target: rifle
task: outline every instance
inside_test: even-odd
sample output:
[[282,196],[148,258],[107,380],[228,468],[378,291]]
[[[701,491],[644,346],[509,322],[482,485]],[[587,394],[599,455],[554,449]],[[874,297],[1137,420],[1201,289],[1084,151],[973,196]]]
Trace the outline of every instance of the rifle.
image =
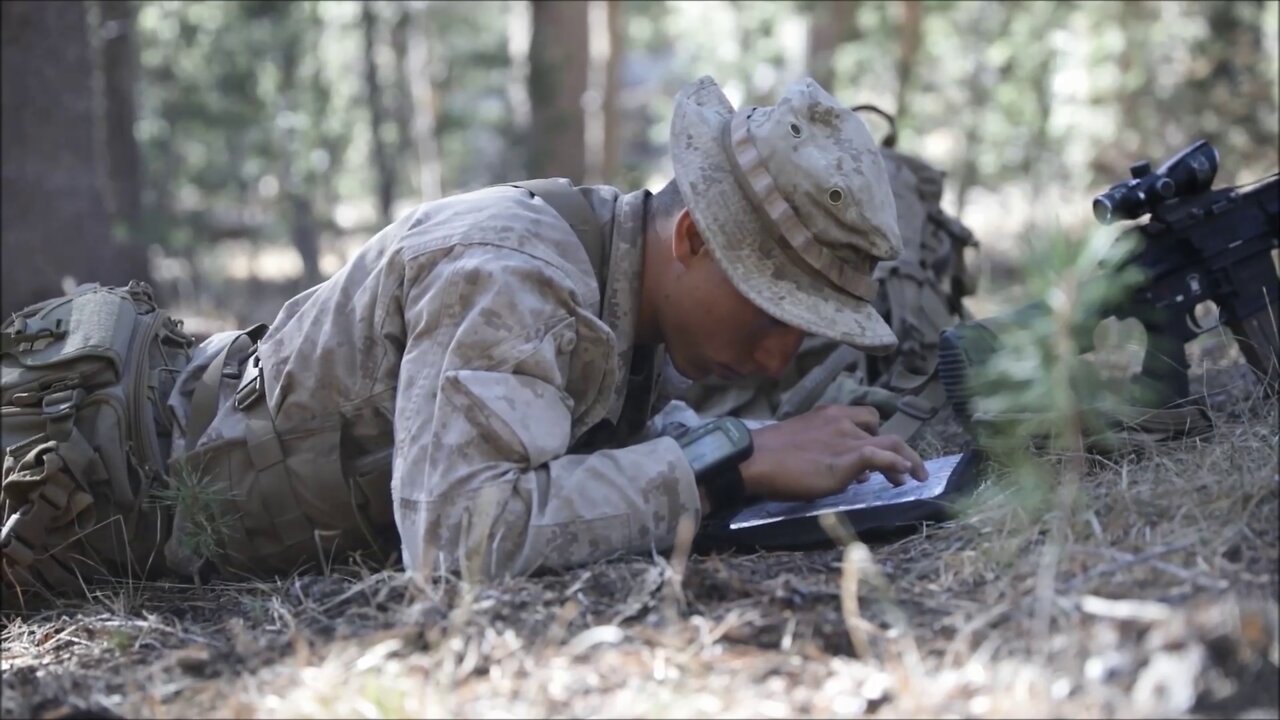
[[[1144,407],[1198,411],[1204,421],[1199,431],[1213,427],[1206,411],[1191,400],[1185,343],[1218,326],[1203,327],[1195,321],[1195,307],[1210,299],[1218,306],[1220,325],[1226,327],[1271,398],[1280,393],[1280,368],[1277,324],[1280,317],[1280,277],[1274,257],[1280,235],[1280,178],[1275,174],[1249,185],[1211,189],[1220,162],[1217,150],[1205,140],[1197,141],[1153,171],[1146,160],[1130,166],[1131,179],[1116,184],[1093,200],[1094,217],[1103,225],[1150,216],[1146,223],[1127,229],[1120,238],[1133,241],[1134,248],[1116,270],[1138,269],[1144,279],[1131,293],[1104,302],[1101,311],[1080,321],[1071,329],[1081,353],[1093,351],[1094,328],[1106,317],[1137,319],[1147,332],[1147,345],[1135,389],[1145,395]],[[948,401],[966,429],[973,432],[973,372],[996,352],[1004,332],[1046,319],[1050,310],[1044,302],[1034,302],[1002,316],[960,323],[940,336],[938,370]],[[1085,282],[1093,283],[1115,282],[1105,273]]]

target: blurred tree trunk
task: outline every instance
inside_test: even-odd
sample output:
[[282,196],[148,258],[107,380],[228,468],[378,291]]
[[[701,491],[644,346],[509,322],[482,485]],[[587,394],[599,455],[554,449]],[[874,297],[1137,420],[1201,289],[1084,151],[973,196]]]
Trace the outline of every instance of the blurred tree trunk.
[[[150,89],[159,99],[158,115],[168,125],[170,132],[152,140],[155,155],[158,159],[149,165],[143,180],[144,233],[149,243],[161,245],[166,251],[175,252],[187,261],[189,267],[195,268],[196,243],[188,241],[165,243],[164,233],[177,225],[175,206],[177,178],[180,172],[181,159],[174,147],[174,138],[181,136],[185,129],[184,124],[174,109],[177,82],[175,69],[169,64],[159,64],[149,79]],[[206,279],[199,272],[192,272],[190,276],[192,298],[202,296]],[[248,198],[248,184],[240,180],[236,186],[240,198]],[[237,144],[243,145],[242,136],[237,135],[237,142],[232,144],[231,153],[237,152]],[[174,298],[166,301],[178,301]]]
[[405,8],[408,15],[407,25],[406,72],[409,82],[413,108],[413,136],[417,154],[420,200],[429,201],[442,197],[444,192],[443,170],[436,127],[439,108],[434,76],[435,62],[428,33],[430,29],[425,17],[426,8],[415,4]]
[[506,75],[506,94],[509,111],[507,167],[509,173],[523,178],[530,177],[529,155],[531,123],[531,107],[529,80],[530,66],[530,48],[532,29],[532,2],[512,2],[504,4],[508,11],[506,32],[507,36],[508,71]]
[[[323,119],[334,111],[334,104],[328,80],[320,62],[311,62],[306,82],[308,104],[304,112],[313,128],[314,135],[312,153],[318,148],[326,159],[322,170],[313,165],[309,169],[307,186],[314,219],[320,231],[338,228],[333,217],[338,198],[335,168],[341,167],[349,143],[344,141],[342,132],[327,130]],[[304,31],[312,37],[319,37],[323,31],[325,22],[320,13],[320,2],[310,2],[305,4]],[[393,174],[395,169],[393,155],[391,165]],[[393,178],[393,194],[396,184]]]
[[587,89],[588,51],[588,3],[571,0],[541,0],[532,4],[532,35],[530,49],[529,93],[531,104],[532,130],[529,146],[531,174],[535,177],[565,177],[576,183],[584,182],[585,158],[583,96]]
[[977,180],[977,160],[982,144],[982,116],[990,100],[991,88],[993,84],[993,73],[990,67],[983,59],[979,58],[974,62],[967,85],[967,94],[969,111],[966,117],[961,165],[956,189],[957,217],[962,216],[970,191]]
[[590,0],[588,9],[590,62],[588,74],[588,87],[583,103],[585,115],[584,121],[585,159],[584,181],[589,184],[613,183],[618,173],[618,124],[619,60],[624,49],[621,44],[623,40],[621,12],[623,4],[617,0]]
[[898,91],[895,115],[899,128],[904,127],[904,122],[907,112],[907,99],[909,95],[911,79],[914,71],[920,45],[923,15],[923,5],[921,0],[904,0],[898,4],[903,14],[899,28],[899,54],[897,63]]
[[609,52],[606,64],[607,86],[604,105],[605,131],[604,167],[603,176],[604,182],[612,184],[617,183],[621,170],[621,131],[622,121],[619,110],[619,97],[622,83],[621,72],[622,60],[626,52],[624,3],[619,0],[609,0],[607,24],[609,43]]
[[130,0],[115,2],[99,2],[101,51],[105,153],[109,178],[107,201],[118,237],[129,256],[126,261],[130,273],[143,280],[148,276],[146,242],[141,229],[143,171],[139,147],[134,131],[136,113],[135,90],[138,73],[138,50],[135,42],[136,4]]
[[[1143,66],[1150,61],[1147,51],[1146,33],[1142,32],[1142,27],[1153,20],[1152,8],[1136,3],[1118,3],[1120,29],[1125,33],[1126,40],[1124,51],[1119,53],[1117,67],[1121,80],[1115,100],[1119,107],[1119,116],[1140,139],[1146,128],[1138,109],[1138,101],[1141,96],[1141,86],[1146,80]],[[1117,157],[1116,170],[1120,169],[1122,161]],[[1121,142],[1126,138],[1120,137]]]
[[972,68],[967,83],[964,141],[956,192],[957,204],[956,215],[961,216],[971,189],[977,181],[977,161],[983,150],[983,135],[984,115],[990,103],[993,88],[1008,68],[1010,60],[1006,60],[1000,68],[993,68],[988,60],[986,50],[992,39],[1005,35],[1010,28],[1013,15],[1008,4],[998,4],[981,18],[979,25],[984,28],[988,26],[991,11],[999,15],[990,35],[979,28],[971,30],[974,47]]
[[[1044,40],[1037,44],[1030,62],[1035,69],[1032,74],[1034,79],[1033,93],[1036,111],[1035,131],[1027,153],[1024,158],[1023,174],[1031,180],[1033,197],[1040,197],[1041,190],[1056,177],[1062,177],[1062,170],[1058,150],[1052,146],[1049,130],[1053,115],[1053,82],[1058,63],[1057,52],[1053,43],[1049,41],[1049,34],[1065,20],[1064,15],[1071,10],[1068,5],[1057,3],[1047,3],[1033,9],[1043,14],[1038,35]],[[1033,225],[1043,216],[1038,215],[1033,220]]]
[[361,4],[361,17],[364,40],[366,98],[370,113],[371,143],[374,163],[377,175],[379,213],[384,226],[391,223],[391,205],[394,198],[394,171],[382,133],[384,115],[382,93],[378,77],[376,57],[378,23],[371,0],[363,0]]
[[[392,164],[398,176],[402,181],[405,176],[399,175],[405,170],[405,163],[400,162],[401,153],[414,146],[413,123],[413,111],[410,86],[407,73],[407,36],[409,24],[409,12],[406,5],[400,3],[395,21],[391,26],[390,41],[394,57],[392,102],[391,107],[396,129],[396,142],[397,152],[392,155],[397,160]],[[410,173],[411,184],[418,182],[417,173]]]
[[1226,128],[1237,127],[1244,131],[1252,143],[1274,151],[1276,139],[1274,132],[1266,129],[1266,119],[1275,120],[1274,107],[1262,110],[1272,104],[1270,88],[1266,87],[1265,73],[1254,71],[1265,63],[1262,28],[1263,3],[1259,0],[1243,0],[1233,3],[1207,3],[1202,7],[1210,32],[1197,44],[1211,64],[1209,72],[1193,84],[1204,93],[1197,95],[1207,107],[1212,107],[1220,114],[1222,129],[1216,134],[1227,135]]
[[3,157],[0,191],[1,279],[0,312],[7,314],[61,292],[64,275],[78,282],[125,283],[128,279],[115,251],[101,179],[99,149],[95,140],[95,112],[92,80],[93,66],[85,2],[0,2],[0,27],[2,31],[0,126],[0,153]]
[[809,75],[825,89],[834,95],[839,91],[835,88],[834,54],[840,45],[858,40],[860,34],[857,24],[858,3],[854,0],[844,0],[833,2],[813,2],[810,18],[807,66]]
[[[288,219],[291,239],[302,260],[304,273],[300,281],[303,290],[320,282],[318,235],[312,205],[299,163],[300,157],[297,123],[289,121],[281,129],[280,156],[281,198],[285,205],[285,215]],[[282,27],[281,32],[279,68],[280,72],[280,110],[277,121],[291,117],[297,110],[298,63],[302,40],[296,33],[296,28]],[[294,20],[287,9],[278,20],[282,26]]]

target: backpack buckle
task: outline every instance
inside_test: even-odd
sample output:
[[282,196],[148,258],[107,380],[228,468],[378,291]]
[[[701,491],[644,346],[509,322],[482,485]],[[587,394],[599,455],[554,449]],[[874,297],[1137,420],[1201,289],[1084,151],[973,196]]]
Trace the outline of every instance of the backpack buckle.
[[35,508],[34,502],[28,501],[15,513],[8,518],[0,532],[0,553],[8,560],[23,568],[29,566],[36,558],[36,553],[27,543],[21,540],[17,534],[19,523],[23,523]]
[[78,373],[67,376],[59,376],[46,386],[48,380],[42,381],[36,389],[24,392],[16,393],[11,397],[11,403],[16,406],[23,407],[33,407],[41,404],[52,395],[79,387],[80,383],[80,377]]
[[903,397],[898,401],[897,411],[905,414],[910,417],[920,420],[928,420],[936,413],[937,409],[931,404],[925,400],[917,396],[912,395]]
[[43,399],[41,405],[46,424],[46,432],[50,439],[61,442],[68,440],[71,436],[73,429],[72,424],[74,420],[78,406],[83,402],[86,394],[83,389],[77,387],[49,393]]
[[35,343],[44,340],[59,340],[67,336],[67,324],[64,319],[58,318],[51,322],[43,320],[23,317],[19,317],[14,320],[12,327],[4,331],[3,339],[6,350],[12,347],[19,350],[31,349]]
[[42,401],[42,414],[50,419],[55,419],[72,413],[79,404],[83,401],[85,394],[83,389],[77,387],[58,390],[45,395]]
[[252,405],[263,393],[264,385],[259,355],[255,352],[249,357],[234,396],[234,406],[242,412]]

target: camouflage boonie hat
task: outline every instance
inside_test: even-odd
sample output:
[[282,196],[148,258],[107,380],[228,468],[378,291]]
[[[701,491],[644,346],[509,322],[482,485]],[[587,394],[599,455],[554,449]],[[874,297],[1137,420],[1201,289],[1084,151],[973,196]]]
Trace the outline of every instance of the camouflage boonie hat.
[[902,251],[894,200],[882,157],[865,123],[809,77],[791,85],[775,106],[734,109],[712,77],[703,76],[677,94],[670,133],[674,176],[697,227],[734,286],[759,308],[791,326],[844,343],[874,355],[890,353],[898,343],[894,333],[872,305],[878,289],[872,275],[878,262],[895,260]]

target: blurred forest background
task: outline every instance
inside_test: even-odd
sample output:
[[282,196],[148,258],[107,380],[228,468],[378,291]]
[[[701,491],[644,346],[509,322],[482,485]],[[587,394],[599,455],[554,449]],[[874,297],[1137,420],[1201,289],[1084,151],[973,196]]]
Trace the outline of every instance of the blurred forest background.
[[[789,81],[810,74],[847,104],[873,103],[898,116],[899,146],[948,171],[943,209],[960,215],[982,241],[984,262],[1016,263],[1021,239],[1052,225],[1083,233],[1090,227],[1089,200],[1143,157],[1158,162],[1197,138],[1208,138],[1222,153],[1218,184],[1250,181],[1277,169],[1279,68],[1277,2],[778,2],[607,0],[515,2],[212,2],[100,1],[3,2],[3,311],[7,314],[76,282],[148,279],[198,334],[272,318],[286,298],[334,273],[358,245],[415,203],[500,182],[547,175],[654,190],[668,178],[667,137],[671,100],[681,85],[703,74],[714,75],[734,103],[768,104]],[[874,133],[887,128],[868,115]]]

